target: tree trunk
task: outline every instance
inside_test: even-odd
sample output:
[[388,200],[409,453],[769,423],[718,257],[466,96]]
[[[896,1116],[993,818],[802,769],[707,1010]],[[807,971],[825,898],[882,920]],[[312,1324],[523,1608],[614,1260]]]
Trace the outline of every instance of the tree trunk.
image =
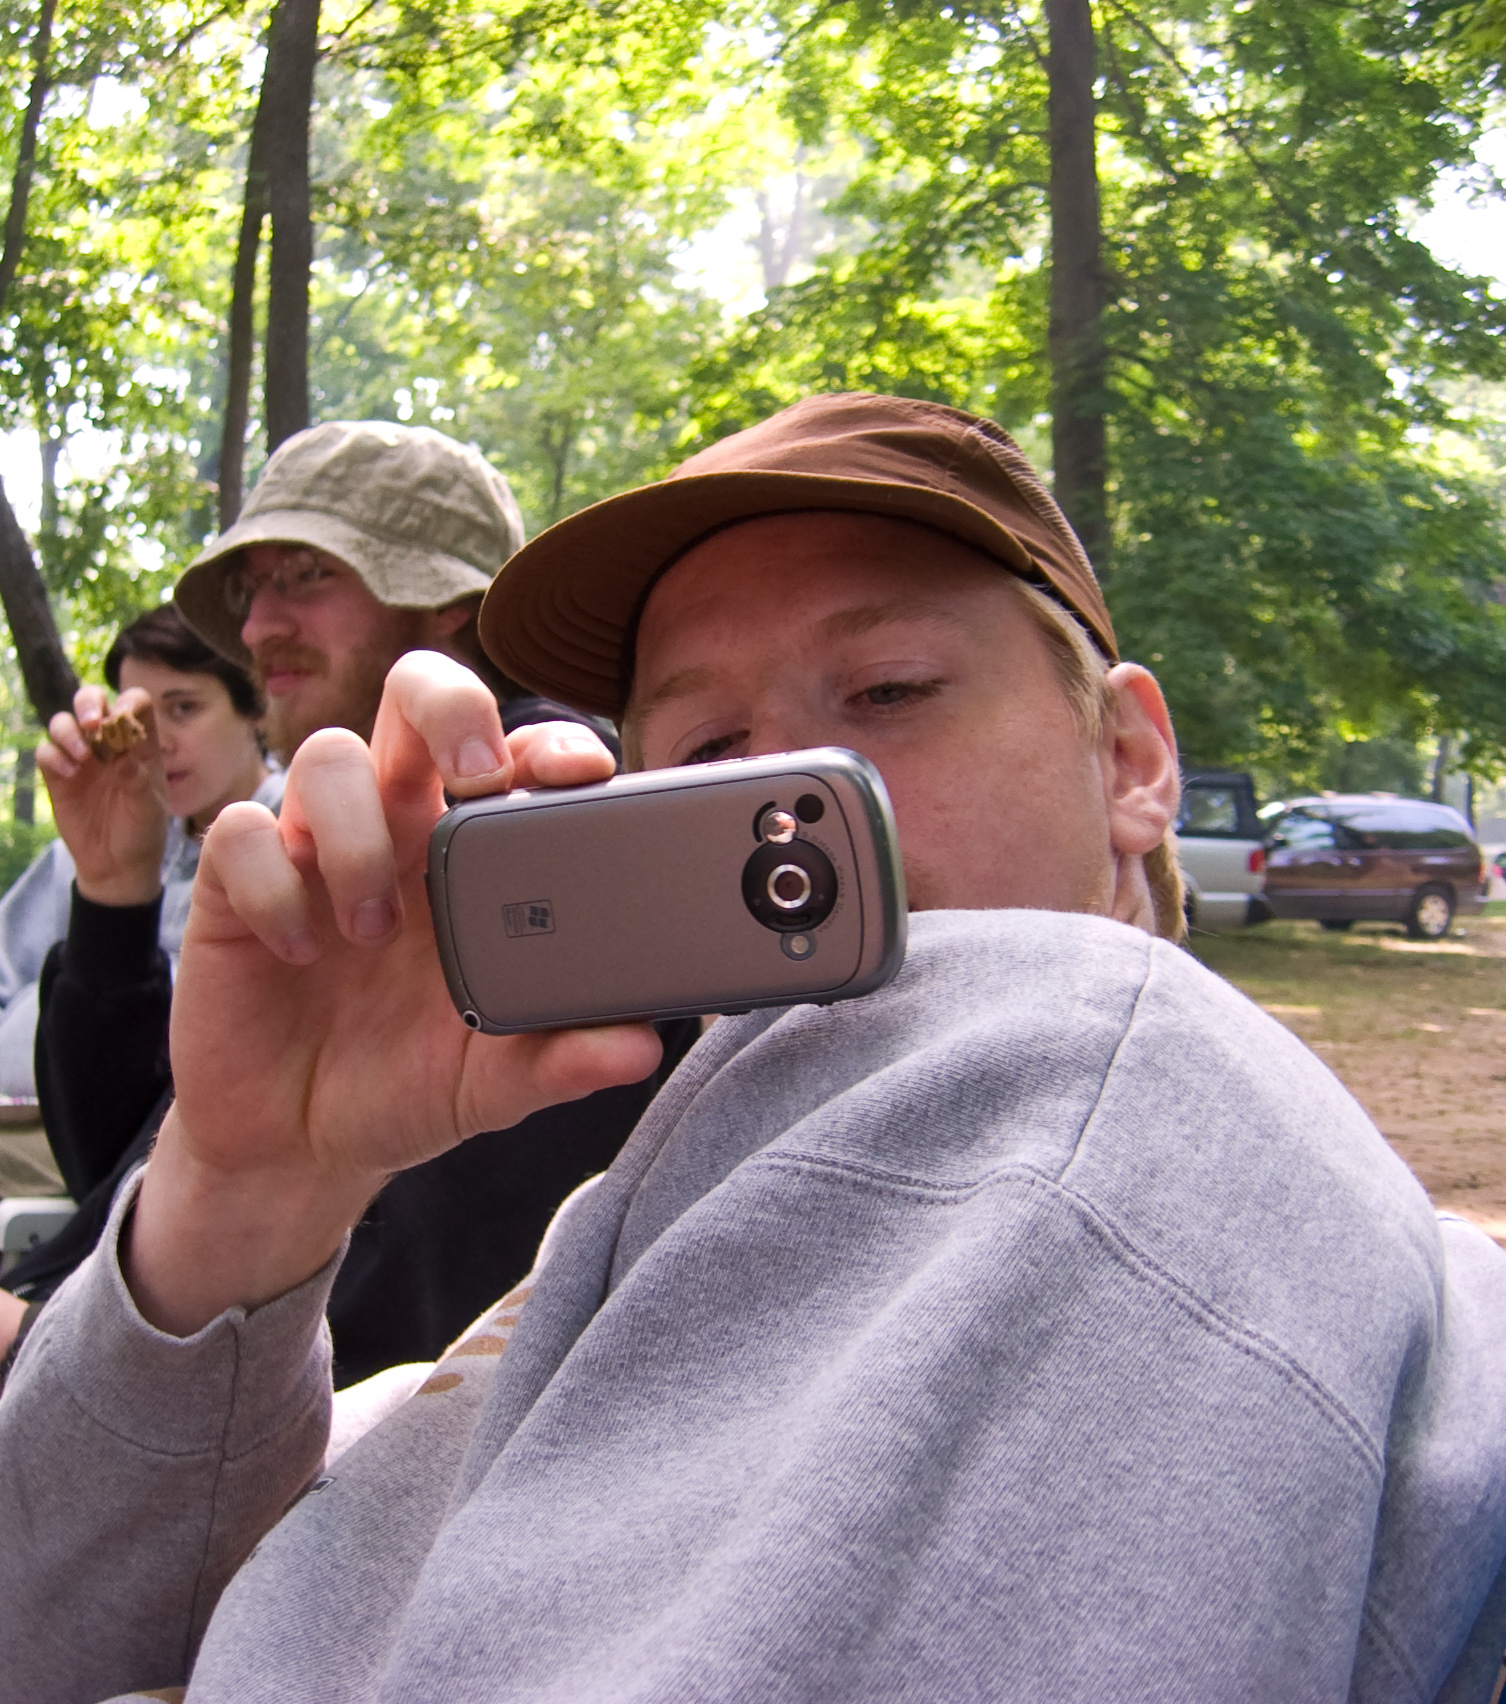
[[787,222],[781,233],[777,211],[766,188],[760,188],[755,194],[760,213],[760,227],[757,240],[765,295],[786,283],[789,273],[799,256],[804,235],[807,181],[799,166],[804,150],[797,150],[793,197]]
[[235,522],[243,497],[245,443],[250,422],[250,392],[254,353],[254,316],[257,261],[268,201],[263,114],[268,89],[264,83],[250,135],[244,205],[233,272],[226,364],[226,387],[217,480],[219,526],[222,531]]
[[62,646],[48,598],[33,552],[0,485],[0,592],[30,702],[43,726],[59,710],[70,709],[78,682]]
[[1095,48],[1090,0],[1044,0],[1048,31],[1051,246],[1049,348],[1052,371],[1054,493],[1096,567],[1103,572],[1108,562],[1106,411],[1107,402],[1106,359],[1102,330],[1103,288],[1100,209],[1095,150]]
[[[29,544],[0,483],[0,593],[28,696],[43,726],[57,710],[70,708],[78,682],[62,645],[42,578]],[[14,170],[0,256],[0,315],[3,310],[24,249],[27,212],[40,118],[48,87],[50,42],[55,0],[44,0],[32,46],[33,77]]]
[[543,418],[541,434],[543,448],[550,467],[551,477],[551,492],[547,523],[551,525],[563,516],[564,490],[570,454],[575,438],[573,416],[568,413],[546,413]]
[[1449,734],[1439,735],[1431,782],[1430,795],[1435,802],[1443,802],[1445,797],[1445,784],[1453,753],[1453,742]]
[[267,61],[256,124],[262,129],[272,230],[264,389],[269,451],[309,424],[308,367],[309,279],[313,256],[309,171],[309,133],[318,37],[319,0],[278,0],[270,31]]
[[4,305],[24,248],[27,206],[34,167],[39,124],[49,87],[50,40],[56,0],[42,0],[42,6],[32,45],[33,73],[27,108],[23,119],[0,257],[0,311]]
[[38,545],[45,566],[51,564],[51,557],[56,548],[60,526],[60,508],[57,480],[58,466],[65,443],[63,435],[47,424],[43,406],[37,406],[35,412],[40,432],[41,498],[38,532]]
[[36,757],[34,748],[24,747],[17,750],[13,791],[13,821],[31,824],[35,822],[35,791]]

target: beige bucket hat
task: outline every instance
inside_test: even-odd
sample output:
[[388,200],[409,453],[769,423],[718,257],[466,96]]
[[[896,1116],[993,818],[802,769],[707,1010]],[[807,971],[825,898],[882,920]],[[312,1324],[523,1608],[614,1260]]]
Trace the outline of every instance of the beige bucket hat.
[[1107,658],[1118,657],[1113,627],[1091,565],[1069,524],[1011,437],[993,422],[926,401],[867,394],[828,394],[807,399],[690,457],[663,481],[600,502],[550,527],[511,560],[482,605],[479,634],[488,653],[511,678],[582,710],[619,718],[625,706],[639,615],[658,575],[695,543],[728,524],[763,515],[804,510],[849,511],[911,520],[955,536],[1050,592],[1075,615]]
[[500,568],[524,543],[521,513],[505,479],[474,449],[429,428],[382,422],[329,422],[293,435],[274,452],[236,521],[193,560],[175,589],[174,599],[191,627],[219,651],[248,667],[252,659],[240,640],[240,623],[225,604],[223,582],[243,547],[262,543],[305,545],[328,552],[352,568],[380,603],[399,608],[435,609],[486,589]]

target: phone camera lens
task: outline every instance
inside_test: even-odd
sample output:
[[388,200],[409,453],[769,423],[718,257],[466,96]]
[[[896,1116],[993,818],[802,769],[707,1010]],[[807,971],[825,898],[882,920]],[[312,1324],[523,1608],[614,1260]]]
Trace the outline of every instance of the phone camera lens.
[[800,910],[810,898],[812,890],[811,879],[806,870],[797,864],[786,863],[777,866],[768,877],[767,890],[768,895],[775,905],[786,911]]
[[839,894],[836,870],[823,850],[807,841],[793,839],[787,843],[766,842],[751,855],[743,868],[742,885],[744,901],[754,918],[763,926],[781,932],[808,932],[819,926],[832,912]]
[[821,820],[825,812],[825,804],[821,797],[811,792],[798,797],[795,806],[795,814],[803,824],[813,824]]

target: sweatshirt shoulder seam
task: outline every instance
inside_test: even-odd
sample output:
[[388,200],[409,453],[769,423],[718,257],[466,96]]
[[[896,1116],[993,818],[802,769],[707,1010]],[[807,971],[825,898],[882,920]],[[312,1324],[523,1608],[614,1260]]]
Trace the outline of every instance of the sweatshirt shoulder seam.
[[858,1163],[787,1150],[758,1156],[745,1163],[757,1168],[823,1173],[831,1180],[938,1205],[957,1202],[1012,1181],[1045,1192],[1068,1207],[1116,1264],[1162,1292],[1200,1328],[1223,1339],[1235,1352],[1249,1355],[1272,1368],[1341,1433],[1377,1481],[1384,1475],[1384,1455],[1362,1422],[1334,1391],[1270,1336],[1211,1302],[1135,1243],[1122,1228],[1078,1191],[1036,1168],[1010,1161],[975,1179],[949,1186]]
[[1368,1589],[1361,1617],[1360,1642],[1368,1641],[1379,1648],[1396,1670],[1410,1685],[1414,1698],[1422,1704],[1428,1696],[1423,1680],[1409,1654],[1389,1627],[1375,1602],[1373,1586]]
[[1085,1133],[1099,1110],[1110,1079],[1137,1021],[1140,1006],[1151,979],[1155,963],[1155,939],[1149,939],[1143,946],[1142,967],[1138,985],[1121,1033],[1106,1059],[1092,1103],[1086,1108],[1070,1149],[1063,1162],[1058,1177],[1063,1177],[1078,1157]]

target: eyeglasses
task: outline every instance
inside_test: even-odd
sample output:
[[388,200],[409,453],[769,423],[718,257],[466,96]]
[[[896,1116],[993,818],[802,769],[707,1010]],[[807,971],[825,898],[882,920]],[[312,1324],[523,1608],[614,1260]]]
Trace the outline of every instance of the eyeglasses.
[[226,608],[239,621],[245,621],[256,598],[263,589],[270,587],[281,601],[297,604],[310,602],[322,595],[337,577],[336,571],[320,562],[314,551],[305,549],[291,554],[285,564],[269,573],[253,574],[242,568],[234,568],[226,574],[222,583],[222,594]]

